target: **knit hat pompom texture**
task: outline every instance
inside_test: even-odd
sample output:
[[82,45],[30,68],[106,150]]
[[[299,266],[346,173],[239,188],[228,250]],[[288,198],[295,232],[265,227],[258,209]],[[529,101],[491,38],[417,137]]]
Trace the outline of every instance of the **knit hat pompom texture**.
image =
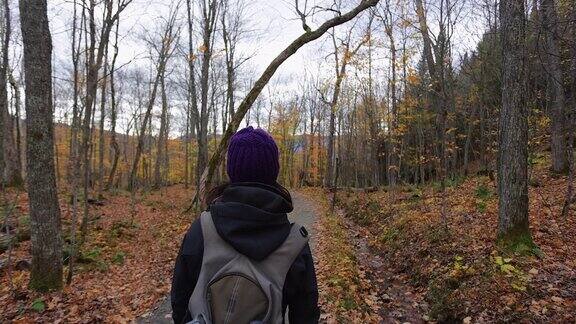
[[279,173],[279,153],[278,148],[273,138],[264,130],[259,128],[255,130],[251,125],[239,131],[232,136],[227,153],[227,173],[232,183],[243,182],[258,182],[267,184],[271,184],[275,182]]

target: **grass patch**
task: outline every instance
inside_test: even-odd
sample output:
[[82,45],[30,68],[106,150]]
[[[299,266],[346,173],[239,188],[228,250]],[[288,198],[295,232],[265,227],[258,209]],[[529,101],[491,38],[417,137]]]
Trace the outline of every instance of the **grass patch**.
[[112,260],[112,262],[116,264],[124,264],[126,255],[123,251],[118,251],[113,255]]

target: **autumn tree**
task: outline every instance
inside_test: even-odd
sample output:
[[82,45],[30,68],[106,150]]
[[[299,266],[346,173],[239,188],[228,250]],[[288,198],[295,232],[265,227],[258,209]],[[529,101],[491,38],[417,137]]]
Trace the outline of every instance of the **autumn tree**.
[[[334,59],[334,63],[335,79],[331,99],[329,100],[324,99],[324,101],[329,107],[330,114],[329,119],[327,158],[327,164],[325,180],[325,186],[330,187],[334,186],[336,155],[335,150],[336,138],[336,118],[341,90],[344,79],[346,75],[346,70],[348,65],[364,44],[369,41],[369,34],[360,36],[362,37],[353,45],[353,37],[354,25],[346,32],[345,37],[338,39],[333,29],[331,35],[332,44],[334,49],[333,55]],[[371,19],[367,29],[370,30]]]
[[[81,124],[81,139],[78,157],[82,160],[83,172],[83,203],[84,207],[81,228],[81,238],[80,243],[84,241],[88,231],[89,213],[88,197],[91,178],[90,153],[90,148],[92,144],[92,124],[97,92],[100,72],[103,66],[111,32],[120,14],[133,0],[120,0],[115,8],[113,0],[106,0],[100,4],[94,0],[90,0],[86,7],[87,31],[86,39],[87,43],[86,54],[86,79],[83,116]],[[103,12],[101,25],[97,26],[96,16],[100,8]],[[97,7],[102,4],[102,8]]]

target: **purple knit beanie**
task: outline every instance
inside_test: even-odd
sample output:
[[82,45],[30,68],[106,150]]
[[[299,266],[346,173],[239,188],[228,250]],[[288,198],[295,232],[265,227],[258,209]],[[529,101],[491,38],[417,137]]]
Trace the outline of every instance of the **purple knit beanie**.
[[278,148],[273,138],[264,130],[259,128],[255,129],[250,126],[239,131],[232,136],[227,153],[227,173],[232,183],[241,182],[256,182],[268,184],[273,184],[276,180],[279,173],[279,153]]

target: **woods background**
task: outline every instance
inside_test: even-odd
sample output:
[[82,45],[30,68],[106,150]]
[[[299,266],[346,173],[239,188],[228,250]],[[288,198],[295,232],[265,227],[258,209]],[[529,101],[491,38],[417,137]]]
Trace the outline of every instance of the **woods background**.
[[[80,0],[44,2],[3,0],[0,15],[2,50],[0,70],[0,169],[2,176],[2,210],[0,247],[6,254],[0,265],[9,265],[21,218],[13,213],[23,192],[27,191],[30,205],[29,232],[32,253],[30,287],[42,291],[62,288],[63,267],[68,268],[66,282],[71,284],[76,262],[84,260],[92,229],[99,226],[92,211],[125,194],[124,217],[131,225],[138,221],[138,205],[149,195],[175,184],[190,189],[182,204],[192,202],[192,189],[226,182],[225,161],[219,158],[232,132],[244,124],[264,128],[274,136],[280,149],[280,184],[291,188],[316,187],[330,188],[336,205],[336,192],[386,192],[391,203],[406,192],[419,196],[426,187],[438,192],[439,222],[448,229],[452,220],[450,189],[477,177],[486,177],[498,195],[496,237],[497,244],[539,255],[529,224],[529,186],[541,186],[539,171],[554,179],[563,179],[558,217],[567,219],[573,209],[574,140],[576,99],[576,7],[573,0],[431,0],[293,1],[188,0],[155,2],[139,0]],[[62,227],[58,197],[66,205]],[[216,172],[202,178],[209,166]],[[40,250],[40,241],[50,248]]]

